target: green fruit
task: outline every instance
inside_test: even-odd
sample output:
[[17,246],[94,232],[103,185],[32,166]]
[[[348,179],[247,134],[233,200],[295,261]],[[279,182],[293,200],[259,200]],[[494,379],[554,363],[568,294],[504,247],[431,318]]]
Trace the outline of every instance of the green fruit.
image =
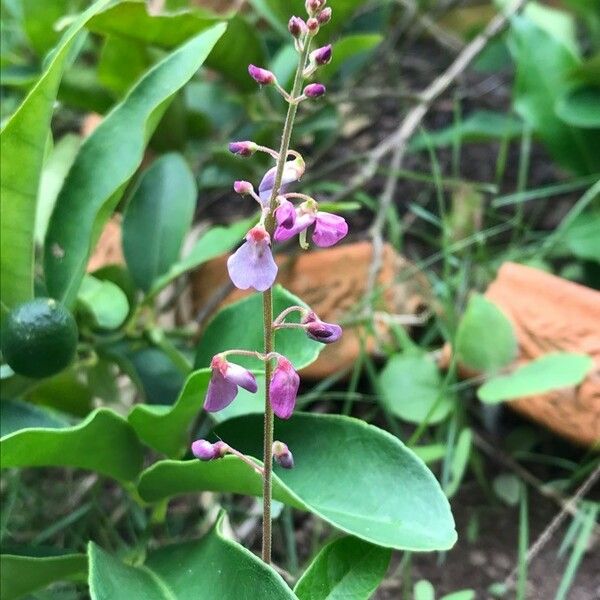
[[59,372],[69,365],[75,354],[78,337],[78,330],[75,320],[69,311],[54,299],[46,298],[37,298],[20,305],[9,313],[3,324],[1,346],[4,359],[15,373],[34,378],[46,377]]

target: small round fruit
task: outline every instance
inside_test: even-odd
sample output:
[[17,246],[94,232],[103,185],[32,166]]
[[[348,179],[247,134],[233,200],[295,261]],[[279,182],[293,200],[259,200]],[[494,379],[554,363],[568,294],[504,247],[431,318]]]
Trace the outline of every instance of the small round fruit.
[[77,325],[71,313],[61,304],[50,298],[37,298],[17,306],[11,311],[6,318],[2,328],[2,337],[1,344],[3,356],[8,365],[18,374],[33,378],[43,378],[59,372],[69,365],[75,354],[78,337]]

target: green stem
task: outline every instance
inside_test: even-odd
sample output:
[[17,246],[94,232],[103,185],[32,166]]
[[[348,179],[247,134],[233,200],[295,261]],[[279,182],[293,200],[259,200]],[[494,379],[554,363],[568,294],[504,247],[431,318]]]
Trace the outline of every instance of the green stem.
[[[271,564],[272,529],[271,516],[272,481],[272,464],[273,424],[274,418],[269,398],[272,367],[271,362],[268,358],[265,362],[265,399],[263,460],[264,466],[263,489],[263,520],[262,543],[262,559],[266,564]],[[311,38],[306,37],[304,49],[300,56],[295,76],[282,135],[273,188],[269,204],[269,213],[265,221],[265,226],[271,238],[275,228],[274,212],[277,206],[276,199],[280,189],[286,160],[288,154],[292,131],[298,105],[294,100],[300,95],[303,79],[302,74],[309,53]],[[273,300],[272,287],[263,293],[264,354],[269,355],[273,350],[274,343],[273,316]]]

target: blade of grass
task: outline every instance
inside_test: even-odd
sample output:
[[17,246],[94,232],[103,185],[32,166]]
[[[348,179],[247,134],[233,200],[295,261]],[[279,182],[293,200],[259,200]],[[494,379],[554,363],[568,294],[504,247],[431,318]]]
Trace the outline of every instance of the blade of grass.
[[527,489],[524,483],[521,483],[521,487],[519,515],[518,561],[516,597],[517,600],[526,600],[526,593],[528,566],[528,560],[527,553],[529,542],[528,504],[527,493]]

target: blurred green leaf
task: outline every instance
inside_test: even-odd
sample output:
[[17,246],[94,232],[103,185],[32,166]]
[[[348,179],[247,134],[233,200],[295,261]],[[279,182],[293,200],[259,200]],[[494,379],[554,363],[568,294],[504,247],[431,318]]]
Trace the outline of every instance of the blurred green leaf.
[[292,600],[295,596],[278,573],[241,545],[225,537],[223,530],[224,513],[221,513],[213,529],[201,539],[164,547],[150,553],[142,566],[129,565],[110,555],[91,541],[88,548],[90,593],[92,600],[130,600],[134,599],[155,600],[204,600],[246,598],[250,597],[262,600]]
[[119,98],[129,90],[132,84],[136,82],[149,65],[150,61],[145,45],[137,41],[128,39],[115,35],[107,35],[102,47],[97,68],[99,81]]
[[504,473],[495,477],[492,484],[494,491],[498,497],[508,505],[511,506],[515,506],[518,504],[520,495],[521,483],[518,477],[511,473]]
[[[341,530],[381,546],[413,550],[449,549],[456,540],[453,521],[447,501],[434,477],[422,462],[396,438],[385,432],[356,419],[337,415],[299,414],[286,421],[276,420],[274,437],[285,441],[294,454],[295,468],[288,471],[275,466],[274,499],[311,511]],[[217,461],[206,463],[199,461],[164,461],[154,464],[141,475],[138,491],[146,501],[156,501],[180,494],[206,490],[261,495],[261,477],[233,456]],[[242,452],[254,457],[262,455],[262,415],[253,415],[229,420],[216,429],[217,435]]]
[[74,579],[78,580],[84,578],[87,572],[87,555],[77,553],[52,556],[30,556],[11,554],[1,554],[0,559],[0,570],[2,574],[2,600],[15,600],[44,588],[54,582]]
[[93,395],[90,387],[82,381],[74,369],[68,369],[52,377],[42,380],[29,391],[24,397],[28,402],[43,406],[47,406],[62,412],[81,417],[85,417],[90,412]]
[[477,395],[482,402],[494,404],[528,395],[540,394],[552,390],[579,385],[593,366],[593,359],[587,355],[563,352],[547,354],[520,367],[510,374],[495,377],[489,380],[477,390]]
[[121,196],[129,180],[141,162],[146,142],[175,93],[193,76],[225,29],[222,23],[202,33],[171,53],[144,75],[127,96],[101,123],[83,145],[59,195],[49,226],[46,238],[45,266],[46,282],[50,293],[68,305],[72,304],[85,271],[88,256],[104,225]]
[[381,582],[386,573],[391,556],[391,551],[385,548],[381,548],[352,537],[345,537],[331,542],[322,549],[308,567],[294,588],[294,592],[300,600],[332,600],[336,598],[346,598],[354,600],[368,600]]
[[556,100],[555,109],[557,116],[566,123],[575,127],[588,128],[600,128],[600,87],[587,86],[568,90]]
[[575,256],[581,259],[594,261],[600,263],[600,209],[584,212],[574,219],[567,227],[562,237],[563,241],[570,252]]
[[475,294],[470,298],[465,312],[459,324],[456,336],[456,352],[459,363],[479,371],[493,372],[508,364],[517,356],[517,341],[511,323],[501,310],[494,304],[481,295]]
[[38,190],[45,154],[45,149],[58,88],[64,70],[70,58],[71,51],[82,36],[81,29],[92,16],[107,4],[109,0],[99,0],[78,18],[65,33],[48,63],[44,72],[16,111],[5,124],[0,134],[0,266],[2,274],[0,282],[0,299],[4,306],[10,308],[33,297],[34,241]]
[[383,34],[352,34],[343,37],[333,44],[333,53],[331,63],[318,69],[318,81],[327,81],[346,68],[350,62],[359,58],[363,61],[368,59],[369,53],[375,49],[381,42],[383,38]]
[[594,173],[600,171],[600,154],[595,150],[600,144],[600,130],[582,129],[565,124],[556,114],[554,108],[557,101],[570,85],[570,73],[581,62],[575,53],[574,26],[572,16],[536,4],[532,13],[530,2],[527,14],[512,17],[509,35],[509,48],[517,66],[514,99],[515,110],[533,130],[560,164],[578,174]]
[[3,437],[23,429],[30,428],[45,428],[60,429],[69,425],[68,421],[63,417],[48,410],[17,400],[3,400],[0,403],[0,436]]
[[108,409],[97,409],[86,419],[75,426],[59,428],[36,427],[21,429],[0,438],[1,469],[16,467],[55,466],[80,468],[94,471],[121,481],[130,481],[136,477],[142,465],[142,448],[131,426],[120,416]]
[[429,424],[435,424],[446,418],[452,406],[450,398],[445,395],[441,398],[443,392],[441,379],[436,363],[425,354],[408,354],[396,354],[389,359],[380,375],[380,385],[385,406],[396,416],[409,422],[416,423],[423,423],[433,406],[438,404],[427,420]]
[[467,466],[471,451],[472,439],[472,432],[468,427],[461,430],[456,443],[452,451],[452,456],[450,464],[450,477],[448,482],[443,489],[449,499],[458,491]]
[[427,580],[420,580],[415,583],[413,593],[414,591],[414,600],[435,600],[435,590],[432,584]]
[[431,147],[446,147],[456,143],[475,142],[502,139],[513,139],[521,135],[523,127],[521,120],[508,114],[482,110],[475,112],[443,129],[415,135],[409,145],[410,151],[417,151],[427,149]]
[[186,162],[179,154],[170,153],[160,157],[142,174],[130,198],[124,216],[122,230],[124,255],[131,275],[139,288],[148,291],[159,276],[165,274],[178,259],[185,236],[191,226],[196,204],[197,191],[194,178]]
[[[255,351],[263,346],[262,298],[260,294],[254,294],[222,309],[210,322],[204,331],[197,348],[195,369],[209,366],[213,356],[225,350],[233,348]],[[275,342],[275,350],[288,358],[297,370],[312,363],[323,348],[323,345],[308,338],[302,330],[284,329],[277,332]],[[277,284],[273,291],[273,309],[275,317],[285,309],[293,305],[307,307],[306,303]],[[257,368],[261,365],[257,359],[236,356],[233,361],[248,368]],[[287,322],[299,322],[298,311],[286,318]]]
[[129,306],[126,294],[115,284],[108,280],[101,280],[89,275],[85,275],[78,292],[77,300],[78,304],[85,314],[89,316],[94,326],[101,329],[112,330],[119,328],[124,322],[129,313]]

